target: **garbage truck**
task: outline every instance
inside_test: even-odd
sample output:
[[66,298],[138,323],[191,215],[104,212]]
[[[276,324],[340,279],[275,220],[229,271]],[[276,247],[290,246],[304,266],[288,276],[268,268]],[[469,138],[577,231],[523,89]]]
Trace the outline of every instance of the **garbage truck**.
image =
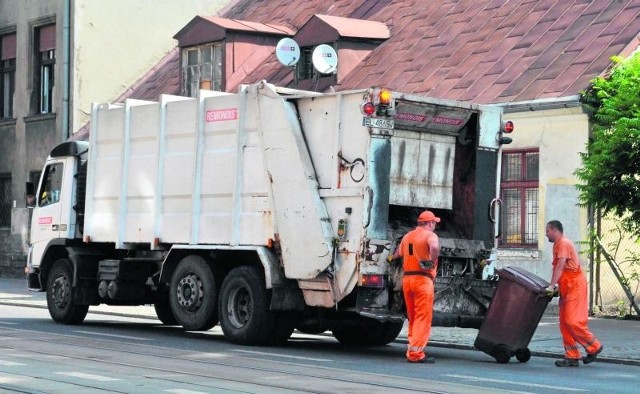
[[160,95],[158,102],[129,99],[119,104],[93,104],[88,141],[66,141],[51,149],[37,185],[27,184],[35,193],[26,274],[29,289],[45,292],[51,319],[62,324],[81,324],[92,305],[153,305],[161,323],[203,332],[219,324],[229,342],[250,345],[284,344],[295,329],[310,334],[330,331],[340,343],[351,345],[384,345],[394,340],[402,329],[405,312],[401,288],[402,266],[386,260],[404,234],[415,226],[418,213],[428,208],[443,219],[436,231],[442,244],[436,283],[434,326],[480,327],[496,287],[496,276],[489,271],[496,235],[499,210],[498,165],[503,127],[501,108],[400,93],[379,87],[354,91],[320,93],[279,87],[263,82],[241,86],[237,93],[202,91],[195,97]]

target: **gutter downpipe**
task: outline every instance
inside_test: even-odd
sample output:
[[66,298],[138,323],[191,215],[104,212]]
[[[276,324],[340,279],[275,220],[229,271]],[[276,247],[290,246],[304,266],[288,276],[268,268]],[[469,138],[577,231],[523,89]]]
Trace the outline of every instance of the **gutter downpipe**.
[[63,9],[63,55],[64,53],[62,76],[62,142],[67,141],[70,137],[70,124],[69,120],[70,110],[70,60],[71,56],[70,51],[70,26],[71,0],[64,0]]
[[509,113],[531,111],[535,111],[555,109],[577,107],[581,106],[579,94],[570,96],[546,99],[536,99],[527,101],[492,104],[503,108],[504,113]]

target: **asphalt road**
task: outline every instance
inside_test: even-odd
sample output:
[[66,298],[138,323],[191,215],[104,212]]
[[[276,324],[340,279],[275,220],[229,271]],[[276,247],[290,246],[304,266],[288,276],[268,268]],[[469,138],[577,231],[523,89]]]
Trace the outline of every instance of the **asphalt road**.
[[290,392],[333,393],[339,392],[362,393],[392,392],[471,393],[520,392],[543,393],[572,393],[579,392],[635,393],[640,385],[640,371],[638,366],[599,363],[568,369],[556,368],[550,358],[534,357],[526,364],[513,361],[506,365],[498,364],[490,357],[478,351],[444,348],[429,348],[428,353],[436,358],[436,364],[407,364],[404,359],[404,344],[396,343],[378,348],[359,349],[343,348],[333,337],[295,334],[285,347],[246,347],[229,344],[217,327],[207,332],[186,332],[176,327],[164,327],[148,319],[89,314],[83,325],[66,326],[53,323],[45,309],[0,305],[0,392],[15,393],[221,393],[286,393]]

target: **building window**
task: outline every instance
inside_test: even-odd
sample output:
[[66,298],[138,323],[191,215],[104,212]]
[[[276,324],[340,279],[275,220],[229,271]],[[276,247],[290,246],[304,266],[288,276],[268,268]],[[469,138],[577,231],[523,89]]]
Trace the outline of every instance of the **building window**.
[[314,67],[312,61],[313,49],[314,51],[315,47],[302,47],[300,51],[301,52],[299,61],[296,65],[296,76],[298,80],[302,80],[318,78],[328,77],[332,75],[332,73],[326,74],[318,72]]
[[222,44],[209,44],[196,47],[186,48],[182,50],[182,70],[183,90],[182,94],[191,97],[196,97],[200,89],[207,90],[222,91]]
[[13,103],[15,88],[16,54],[16,33],[2,35],[0,38],[0,119],[8,119],[13,118]]
[[54,76],[56,44],[55,36],[56,32],[56,25],[52,24],[36,28],[36,38],[35,69],[36,73],[34,78],[38,87],[38,112],[44,114],[53,112],[53,98]]
[[11,190],[11,181],[12,179],[10,174],[0,174],[0,227],[9,227],[11,219],[11,199],[12,195]]
[[538,246],[538,222],[539,210],[538,205],[539,175],[539,150],[527,150],[525,151],[510,151],[502,153],[501,196],[502,201],[501,230],[500,246],[513,247],[525,247]]
[[29,182],[31,182],[36,188],[38,187],[41,173],[41,171],[30,171],[29,174]]
[[313,47],[302,47],[301,50],[300,59],[297,65],[297,76],[299,80],[312,79],[314,74],[314,69],[312,63],[312,55]]

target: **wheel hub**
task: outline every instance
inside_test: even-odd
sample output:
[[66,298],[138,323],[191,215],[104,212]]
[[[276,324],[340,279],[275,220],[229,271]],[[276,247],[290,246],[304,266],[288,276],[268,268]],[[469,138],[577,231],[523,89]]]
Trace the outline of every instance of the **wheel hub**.
[[53,282],[52,295],[52,300],[58,309],[64,309],[69,301],[69,282],[64,276],[60,276]]
[[230,322],[237,328],[242,328],[250,321],[251,317],[252,301],[251,296],[247,290],[243,288],[238,288],[233,291],[229,298],[228,308],[229,312]]
[[203,286],[201,280],[195,275],[191,274],[184,277],[178,282],[177,291],[177,295],[178,303],[183,307],[189,310],[193,310],[197,309],[202,305],[203,299]]

